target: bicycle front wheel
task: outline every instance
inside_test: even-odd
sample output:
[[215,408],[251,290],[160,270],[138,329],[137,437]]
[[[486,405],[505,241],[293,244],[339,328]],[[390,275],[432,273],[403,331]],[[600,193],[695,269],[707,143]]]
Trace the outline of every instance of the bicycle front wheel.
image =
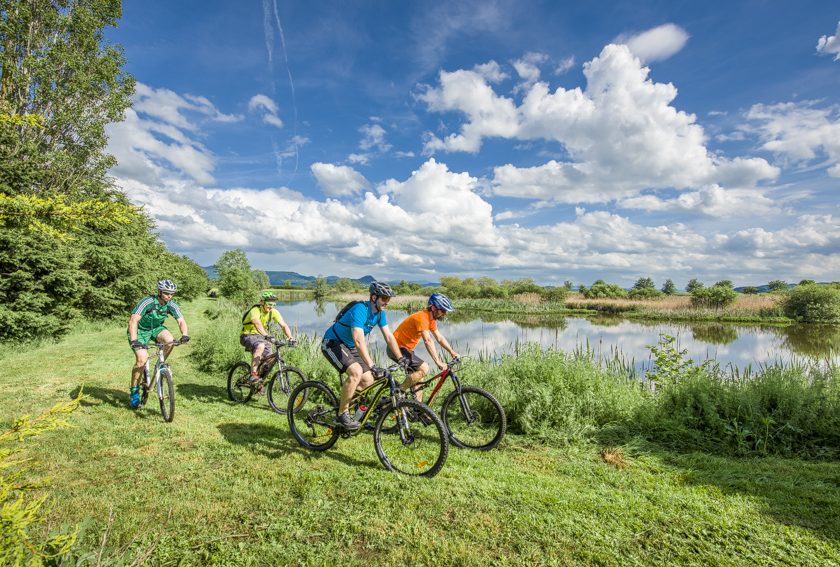
[[408,475],[417,476],[433,477],[441,470],[448,456],[449,444],[444,424],[435,412],[425,404],[411,399],[399,400],[396,407],[388,405],[381,413],[374,428],[374,442],[377,455],[386,469]]
[[175,401],[175,397],[172,374],[170,368],[164,366],[160,371],[160,381],[158,387],[158,394],[160,402],[160,407],[163,418],[165,422],[170,422],[174,419]]
[[323,451],[332,447],[338,438],[339,432],[335,424],[339,402],[334,393],[325,383],[318,381],[304,381],[296,386],[289,396],[289,400],[286,411],[291,432],[297,441],[305,448],[318,451]]
[[254,391],[254,387],[250,383],[250,377],[251,367],[249,363],[241,361],[233,365],[229,370],[227,382],[227,391],[229,399],[235,403],[244,403],[249,401],[253,395]]
[[282,414],[286,414],[290,394],[295,387],[306,380],[304,373],[299,369],[292,367],[286,367],[281,370],[275,372],[270,381],[268,387],[268,402],[273,411]]
[[496,447],[504,437],[506,430],[506,416],[503,408],[496,398],[488,392],[480,388],[471,386],[463,386],[459,395],[457,390],[450,393],[444,400],[441,410],[441,416],[445,425],[449,432],[451,442],[461,448],[468,448],[480,450],[489,450]]

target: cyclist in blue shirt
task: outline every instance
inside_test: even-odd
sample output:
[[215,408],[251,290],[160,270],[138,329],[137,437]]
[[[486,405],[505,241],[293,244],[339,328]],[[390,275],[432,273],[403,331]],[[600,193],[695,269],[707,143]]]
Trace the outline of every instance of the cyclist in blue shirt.
[[382,370],[375,366],[369,352],[365,338],[377,325],[389,349],[398,357],[402,356],[392,333],[387,325],[387,318],[384,309],[395,294],[388,284],[374,281],[369,286],[370,301],[356,303],[340,316],[326,332],[321,345],[321,352],[340,373],[347,373],[347,378],[342,387],[338,413],[337,424],[352,432],[360,427],[359,422],[349,415],[348,409],[350,400],[357,389],[363,389],[372,383],[374,373],[378,374]]

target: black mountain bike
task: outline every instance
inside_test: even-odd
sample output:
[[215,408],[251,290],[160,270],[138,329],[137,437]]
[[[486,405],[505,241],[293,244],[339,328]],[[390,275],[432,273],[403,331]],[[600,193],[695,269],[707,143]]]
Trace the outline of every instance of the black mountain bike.
[[335,393],[326,383],[319,381],[306,381],[296,387],[290,396],[287,414],[291,431],[296,440],[305,448],[317,451],[324,451],[332,447],[340,436],[349,438],[364,430],[369,419],[374,419],[373,438],[378,458],[387,470],[414,476],[433,477],[442,469],[448,455],[449,444],[445,426],[438,415],[425,404],[406,397],[401,391],[392,373],[400,367],[395,365],[385,369],[369,387],[355,393],[350,404],[350,412],[362,412],[358,419],[363,427],[349,432],[336,423],[339,401]]
[[305,381],[307,377],[302,370],[287,365],[280,352],[280,347],[294,347],[297,343],[293,341],[281,341],[270,335],[267,339],[275,346],[273,353],[267,350],[263,355],[258,368],[259,379],[253,380],[251,376],[251,366],[249,362],[241,361],[233,365],[228,372],[227,385],[228,398],[235,403],[246,403],[258,392],[267,389],[267,396],[270,407],[277,413],[285,414],[289,396],[295,386]]

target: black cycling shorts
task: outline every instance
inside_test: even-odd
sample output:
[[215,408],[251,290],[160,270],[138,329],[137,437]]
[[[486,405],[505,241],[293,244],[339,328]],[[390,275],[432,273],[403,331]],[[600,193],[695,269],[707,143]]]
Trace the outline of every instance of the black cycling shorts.
[[[414,351],[403,347],[400,348],[400,349],[403,356],[407,357],[410,361],[408,367],[408,371],[413,372],[420,369],[420,368],[425,361],[416,355]],[[398,358],[394,356],[390,349],[387,350],[389,358],[395,362],[399,362]]]
[[339,373],[344,373],[352,364],[357,363],[361,365],[363,373],[370,371],[370,367],[366,364],[359,354],[357,349],[348,347],[340,341],[336,340],[326,340],[321,343],[321,352]]

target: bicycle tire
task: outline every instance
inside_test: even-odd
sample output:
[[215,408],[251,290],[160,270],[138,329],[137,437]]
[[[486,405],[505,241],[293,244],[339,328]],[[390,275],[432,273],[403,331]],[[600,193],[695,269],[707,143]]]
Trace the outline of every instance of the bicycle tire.
[[[286,414],[290,394],[294,387],[303,382],[307,379],[305,375],[300,369],[293,367],[286,367],[281,370],[274,373],[268,385],[268,390],[267,395],[269,404],[273,411],[280,414]],[[300,399],[301,404],[305,403],[305,399]]]
[[141,388],[141,394],[140,407],[145,406],[148,399],[149,390],[148,381],[148,366],[144,366],[143,373],[140,386]]
[[175,395],[172,374],[168,366],[160,369],[160,389],[159,397],[161,413],[165,422],[172,422],[174,418],[175,404]]
[[[374,443],[377,455],[387,470],[411,476],[433,477],[441,470],[447,458],[449,449],[449,438],[442,420],[433,410],[423,403],[410,399],[402,399],[397,402],[396,408],[389,406],[384,409],[377,420],[374,430]],[[397,421],[397,430],[391,433],[384,430],[386,423],[390,424],[392,413]],[[406,422],[402,414],[403,410],[414,415],[414,420]],[[429,423],[424,423],[423,418]]]
[[295,387],[290,395],[286,413],[292,434],[299,444],[308,449],[318,451],[325,451],[334,445],[340,434],[339,429],[334,424],[336,418],[339,403],[335,394],[328,385],[320,381],[303,381]]
[[249,382],[251,367],[249,363],[241,361],[233,365],[228,372],[227,387],[228,398],[235,403],[246,403],[251,399],[254,393],[254,386]]
[[[441,417],[449,433],[450,441],[459,448],[466,448],[486,451],[495,448],[502,440],[506,431],[506,417],[503,407],[493,395],[479,387],[471,386],[463,386],[459,397],[457,390],[453,391],[445,398],[441,407]],[[471,415],[468,417],[465,412],[460,396],[464,396]]]

